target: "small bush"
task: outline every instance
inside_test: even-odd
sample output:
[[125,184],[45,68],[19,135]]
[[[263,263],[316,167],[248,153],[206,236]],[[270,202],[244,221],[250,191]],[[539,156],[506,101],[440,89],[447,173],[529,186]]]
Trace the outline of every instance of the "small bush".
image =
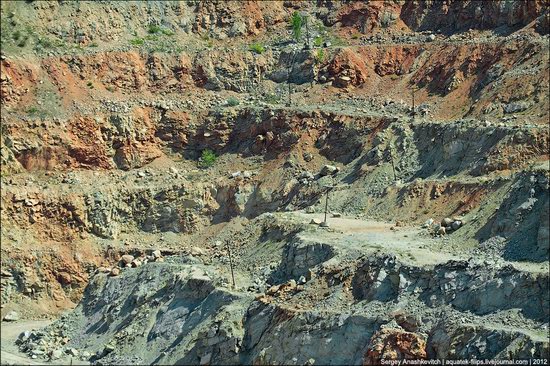
[[94,87],[92,81],[88,81],[87,84],[87,86],[91,89],[95,88]]
[[89,46],[89,47],[96,48],[98,47],[98,44],[94,42],[95,43],[91,43]]
[[262,44],[258,43],[254,43],[249,46],[249,50],[256,53],[257,54],[261,54],[265,51],[265,47]]
[[140,46],[144,44],[144,40],[140,38],[137,38],[130,40],[130,43],[135,46]]
[[227,106],[231,106],[231,107],[239,105],[239,103],[240,103],[238,99],[234,97],[231,97],[227,99],[226,104]]
[[156,34],[160,32],[161,32],[161,27],[160,27],[157,25],[149,25],[148,32],[150,34]]
[[172,36],[176,33],[168,29],[164,28],[160,31],[165,35],[168,36]]
[[32,106],[27,109],[27,113],[30,115],[33,115],[37,113],[38,111],[38,109],[34,106]]
[[355,33],[350,37],[353,39],[359,39],[361,36],[361,34],[359,33]]
[[21,32],[18,30],[14,32],[12,36],[13,40],[17,41],[18,40],[19,40],[21,36]]
[[213,151],[209,149],[206,149],[202,151],[201,157],[199,160],[199,167],[203,168],[207,168],[212,167],[215,163],[217,159],[216,155]]
[[323,49],[318,49],[315,55],[315,62],[319,64],[323,62],[325,58],[325,54]]
[[301,31],[303,20],[301,15],[296,11],[297,12],[294,12],[291,18],[291,25],[294,39],[298,42],[301,35]]
[[270,93],[265,96],[265,102],[271,104],[276,104],[280,102],[280,98],[278,95],[271,93]]
[[323,44],[323,38],[321,36],[317,36],[314,40],[314,46],[317,47],[321,47]]
[[115,88],[114,87],[109,85],[110,86],[106,86],[106,90],[110,92],[114,92],[115,90]]

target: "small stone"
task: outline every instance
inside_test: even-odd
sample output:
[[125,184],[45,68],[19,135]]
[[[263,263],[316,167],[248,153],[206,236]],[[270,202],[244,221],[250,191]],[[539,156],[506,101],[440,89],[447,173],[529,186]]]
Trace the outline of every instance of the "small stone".
[[143,264],[141,260],[137,259],[134,259],[131,264],[133,268],[134,267],[138,267],[142,265]]
[[116,267],[112,269],[110,273],[110,275],[114,277],[114,276],[118,276],[120,273],[120,269]]
[[71,348],[67,350],[66,353],[70,355],[75,357],[78,356],[79,353],[77,349],[73,348]]
[[310,222],[310,224],[319,225],[323,222],[322,220],[317,218],[313,218]]
[[332,215],[333,218],[340,218],[342,216],[341,213],[335,212],[333,212]]
[[442,226],[440,227],[439,228],[437,232],[438,235],[445,235],[446,233],[446,228]]
[[152,255],[154,259],[159,258],[162,256],[162,255],[160,250],[157,250],[153,251]]
[[302,285],[306,283],[306,279],[305,276],[302,275],[298,280],[298,284]]

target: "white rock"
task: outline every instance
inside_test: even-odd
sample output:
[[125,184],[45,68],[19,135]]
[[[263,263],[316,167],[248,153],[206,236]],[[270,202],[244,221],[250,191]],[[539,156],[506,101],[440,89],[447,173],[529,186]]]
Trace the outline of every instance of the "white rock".
[[18,321],[20,318],[19,314],[15,311],[12,310],[5,315],[3,319],[5,321]]

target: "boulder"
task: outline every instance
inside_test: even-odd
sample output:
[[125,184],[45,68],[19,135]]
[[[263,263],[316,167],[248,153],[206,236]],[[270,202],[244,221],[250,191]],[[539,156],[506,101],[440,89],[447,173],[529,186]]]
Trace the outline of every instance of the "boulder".
[[453,221],[451,225],[451,227],[453,230],[457,230],[458,229],[462,226],[462,222],[460,221]]
[[61,358],[63,354],[63,351],[60,349],[56,349],[51,352],[50,357],[51,360],[55,360]]
[[203,249],[198,247],[192,247],[190,251],[190,254],[194,256],[199,256],[207,254],[205,253],[207,252]]
[[324,165],[320,172],[321,177],[322,176],[333,175],[337,173],[339,170],[339,168],[335,166],[331,165]]
[[131,264],[134,259],[134,256],[127,254],[126,254],[121,257],[121,260],[125,265],[130,264]]
[[4,316],[3,320],[6,321],[18,321],[20,318],[19,314],[15,311],[10,311]]
[[441,226],[443,227],[447,227],[451,226],[451,225],[453,221],[451,218],[444,218],[441,222]]

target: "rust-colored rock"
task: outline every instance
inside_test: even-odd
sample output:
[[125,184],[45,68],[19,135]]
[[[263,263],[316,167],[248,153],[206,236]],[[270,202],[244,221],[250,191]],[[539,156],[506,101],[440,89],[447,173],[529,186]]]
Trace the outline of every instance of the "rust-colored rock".
[[398,329],[384,329],[375,333],[371,339],[369,347],[363,361],[363,365],[367,365],[380,364],[381,360],[424,359],[427,357],[426,350],[426,341],[415,333],[406,332]]

